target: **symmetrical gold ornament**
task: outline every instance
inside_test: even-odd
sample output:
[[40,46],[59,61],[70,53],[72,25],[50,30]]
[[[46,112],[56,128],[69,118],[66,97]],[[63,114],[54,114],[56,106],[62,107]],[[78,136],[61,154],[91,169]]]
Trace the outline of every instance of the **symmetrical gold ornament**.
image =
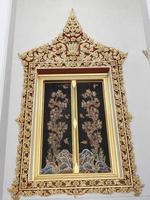
[[[142,186],[138,176],[136,174],[136,169],[133,151],[133,146],[131,140],[131,135],[129,123],[130,123],[130,116],[127,107],[126,99],[123,80],[123,75],[122,64],[127,56],[128,55],[113,48],[107,47],[101,44],[96,43],[83,32],[72,10],[66,25],[62,33],[51,44],[47,44],[38,48],[33,49],[19,56],[20,57],[24,66],[24,82],[21,106],[21,112],[18,118],[19,130],[19,141],[17,157],[16,179],[9,190],[11,193],[13,200],[18,200],[21,195],[27,196],[34,195],[48,196],[48,195],[65,193],[75,195],[89,193],[98,193],[109,194],[113,192],[134,192],[135,195],[139,195],[141,191]],[[110,66],[111,70],[114,95],[117,118],[119,137],[121,155],[123,172],[123,178],[119,179],[113,179],[65,180],[62,179],[58,181],[48,180],[50,181],[32,181],[28,179],[30,149],[31,145],[33,100],[34,95],[35,73],[37,69],[58,68],[64,68],[71,67],[75,68],[84,67],[100,67],[102,66]]]

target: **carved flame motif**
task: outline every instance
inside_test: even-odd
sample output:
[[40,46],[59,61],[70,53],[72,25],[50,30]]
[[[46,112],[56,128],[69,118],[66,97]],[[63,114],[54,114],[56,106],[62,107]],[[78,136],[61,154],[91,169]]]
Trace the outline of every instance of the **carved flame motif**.
[[78,55],[78,51],[79,45],[76,43],[69,43],[71,44],[67,44],[68,51],[67,54],[71,56],[77,56]]

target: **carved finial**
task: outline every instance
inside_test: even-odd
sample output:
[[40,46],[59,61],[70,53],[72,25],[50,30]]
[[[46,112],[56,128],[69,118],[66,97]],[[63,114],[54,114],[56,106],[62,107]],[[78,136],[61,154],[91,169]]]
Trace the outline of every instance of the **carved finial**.
[[73,8],[72,8],[70,12],[69,18],[75,18],[76,16],[75,17],[75,12]]
[[82,35],[82,29],[75,15],[75,13],[73,9],[73,7],[70,12],[70,14],[64,29],[63,32],[66,36],[67,34],[67,37],[74,37],[74,36],[76,37],[80,35],[81,33]]

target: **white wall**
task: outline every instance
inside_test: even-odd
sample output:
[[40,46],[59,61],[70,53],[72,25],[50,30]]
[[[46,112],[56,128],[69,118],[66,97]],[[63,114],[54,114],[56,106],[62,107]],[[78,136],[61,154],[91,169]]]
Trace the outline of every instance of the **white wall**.
[[141,5],[143,20],[144,28],[145,32],[145,36],[147,47],[147,49],[150,56],[150,0],[142,0],[140,1]]
[[[11,9],[11,0],[6,0],[5,3],[1,0],[0,1],[0,22],[1,26],[0,37],[0,73],[0,93],[3,89],[4,85],[5,67],[7,51],[8,40],[9,30],[10,21]],[[3,95],[0,95],[0,111],[1,111],[2,101],[2,99]],[[1,115],[0,116],[1,119]],[[1,112],[0,113],[1,114]]]
[[3,189],[2,185],[3,185],[4,174],[5,156],[7,133],[8,108],[10,91],[11,70],[12,58],[12,53],[14,30],[15,16],[16,0],[5,0],[0,0],[0,199],[2,199],[2,193]]
[[[139,0],[85,0],[20,0],[17,4],[16,20],[13,55],[12,63],[11,86],[8,121],[7,142],[5,164],[5,168],[3,192],[3,200],[9,200],[11,199],[7,189],[10,185],[15,177],[16,155],[18,132],[18,127],[15,121],[19,114],[23,80],[23,68],[17,55],[18,51],[20,53],[48,42],[55,38],[62,30],[64,26],[71,8],[73,7],[80,22],[85,32],[96,41],[106,45],[111,46],[129,53],[128,57],[124,65],[124,69],[125,85],[127,90],[127,94],[129,109],[133,116],[132,129],[132,133],[136,157],[137,169],[142,181],[145,185],[141,197],[135,199],[147,200],[150,199],[150,165],[149,144],[150,136],[149,132],[150,106],[150,95],[149,91],[150,77],[150,70],[148,62],[142,52],[146,47]],[[131,194],[115,194],[107,196],[94,194],[77,197],[77,199],[83,199],[94,200],[102,198],[103,199],[123,199],[121,200],[134,199]],[[61,199],[74,199],[74,197],[63,195]],[[48,198],[51,199],[60,199],[59,195]],[[33,197],[29,199],[42,199],[39,197]],[[30,198],[21,198],[25,200]]]

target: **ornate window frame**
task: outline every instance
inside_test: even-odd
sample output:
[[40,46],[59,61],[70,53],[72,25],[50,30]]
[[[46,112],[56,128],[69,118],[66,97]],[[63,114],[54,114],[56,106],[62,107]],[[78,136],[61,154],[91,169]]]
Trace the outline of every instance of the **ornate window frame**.
[[[33,116],[33,133],[31,138],[33,146],[33,154],[31,149],[31,161],[30,161],[32,168],[30,169],[31,173],[31,180],[42,180],[46,181],[53,180],[58,180],[66,178],[71,180],[78,179],[95,179],[100,178],[98,179],[111,178],[121,178],[122,176],[121,162],[119,150],[118,139],[118,134],[115,114],[114,109],[114,104],[111,85],[111,77],[110,68],[101,66],[101,68],[89,68],[85,70],[81,68],[77,70],[72,68],[64,69],[62,74],[60,75],[61,69],[54,70],[59,74],[53,72],[53,68],[49,68],[49,70],[45,70],[41,75],[37,68],[36,78],[36,82],[35,109]],[[109,154],[111,165],[111,172],[103,173],[83,173],[77,172],[65,174],[41,174],[40,170],[42,157],[42,150],[43,126],[44,94],[44,82],[51,81],[53,82],[57,80],[62,81],[71,81],[71,91],[72,95],[71,99],[72,111],[72,124],[73,130],[72,129],[73,147],[73,160],[74,162],[79,155],[79,149],[77,149],[78,143],[77,139],[79,134],[77,128],[73,126],[73,122],[76,121],[77,127],[78,125],[77,119],[78,113],[75,112],[77,104],[76,98],[77,90],[73,87],[74,81],[86,81],[84,80],[92,81],[94,80],[101,81],[103,86],[104,102],[107,128],[107,133],[109,150]],[[75,171],[75,165],[72,170]],[[68,73],[71,71],[73,73]]]
[[[124,87],[122,65],[127,55],[119,50],[96,43],[85,34],[78,22],[73,11],[72,10],[66,25],[62,33],[51,44],[47,44],[24,53],[20,57],[24,66],[24,85],[21,106],[21,111],[17,121],[19,125],[19,142],[17,156],[16,179],[9,190],[11,192],[13,200],[17,200],[21,195],[25,196],[36,195],[47,196],[53,194],[60,194],[65,193],[75,195],[89,193],[100,193],[109,194],[113,192],[134,192],[135,195],[139,195],[142,187],[139,177],[137,176],[131,139],[130,125],[131,117],[128,111]],[[63,69],[68,68],[76,69],[83,68],[84,70],[97,68],[108,67],[109,65],[110,68],[113,92],[113,96],[115,103],[115,109],[116,113],[119,144],[122,166],[123,176],[116,178],[111,178],[111,177],[102,179],[98,178],[86,179],[79,179],[75,178],[72,180],[67,180],[63,179],[57,180],[52,179],[47,181],[43,180],[31,180],[29,172],[31,151],[32,145],[31,141],[32,135],[33,112],[35,91],[35,80],[37,69],[42,71],[51,69],[52,67],[54,71],[59,68]]]

